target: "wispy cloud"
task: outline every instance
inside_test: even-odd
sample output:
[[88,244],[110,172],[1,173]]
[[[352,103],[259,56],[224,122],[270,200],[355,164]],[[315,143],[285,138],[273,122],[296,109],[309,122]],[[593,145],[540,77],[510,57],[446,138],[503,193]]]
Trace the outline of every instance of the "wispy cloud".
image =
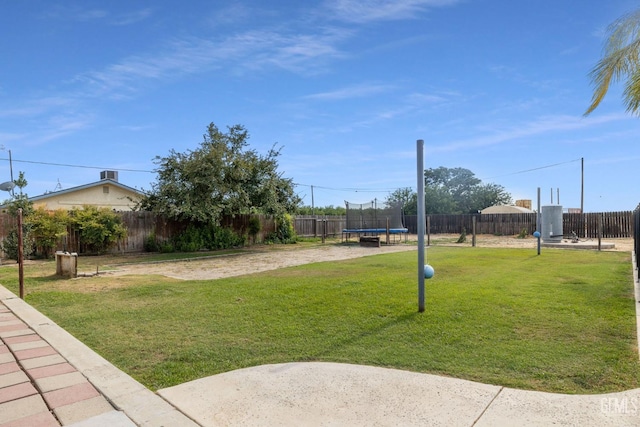
[[22,133],[1,132],[3,133],[0,133],[0,144],[8,144],[9,148],[11,146],[11,142],[16,141],[18,141],[24,138],[25,138],[26,134]]
[[346,87],[331,91],[312,94],[305,97],[306,99],[319,100],[342,100],[347,99],[367,97],[381,93],[386,92],[395,88],[393,85],[372,83],[373,84],[363,84]]
[[27,101],[21,105],[14,105],[4,108],[0,106],[0,118],[5,117],[35,117],[45,113],[49,113],[51,110],[70,107],[77,103],[73,97],[67,96],[57,96],[55,97],[46,97]]
[[89,127],[92,121],[89,117],[78,115],[62,115],[49,118],[45,124],[41,128],[34,131],[31,140],[26,144],[33,146],[63,137]]
[[511,66],[499,65],[492,65],[487,68],[494,75],[501,79],[511,81],[534,88],[544,90],[557,90],[562,84],[557,80],[547,79],[542,79],[538,80],[528,77],[517,69]]
[[368,111],[367,116],[360,120],[350,120],[349,124],[339,127],[340,132],[349,132],[357,128],[365,128],[378,123],[408,116],[414,116],[430,108],[439,107],[449,102],[453,99],[460,96],[452,92],[443,92],[431,93],[415,92],[398,97],[396,100],[383,103],[381,107],[374,107],[374,111]]
[[291,34],[257,30],[243,33],[221,40],[215,40],[199,38],[185,38],[168,43],[166,51],[126,58],[101,70],[90,72],[77,76],[76,80],[86,85],[82,92],[91,96],[107,96],[116,99],[129,96],[153,81],[177,78],[182,75],[221,69],[252,70],[271,68],[279,68],[301,73],[315,73],[328,59],[340,57],[341,53],[335,45],[345,36],[342,32],[333,30],[318,34]]
[[334,18],[339,20],[356,23],[363,23],[375,21],[385,21],[415,18],[417,14],[421,13],[431,8],[447,6],[455,4],[460,2],[460,0],[328,0],[324,7],[332,14]]
[[101,8],[85,8],[79,5],[67,6],[57,5],[43,12],[44,17],[50,19],[79,22],[83,23],[99,21],[108,25],[122,26],[129,25],[139,22],[151,16],[152,12],[152,8],[146,8],[118,14],[112,14],[109,10]]
[[152,8],[146,8],[119,15],[113,17],[111,21],[112,25],[123,26],[131,25],[142,21],[146,19],[152,15]]
[[214,13],[212,13],[209,19],[209,23],[214,26],[234,24],[245,21],[256,15],[256,12],[254,8],[250,8],[245,5],[239,3],[235,3],[225,7],[216,9]]
[[629,115],[619,114],[611,114],[592,119],[592,118],[585,119],[579,116],[571,116],[565,115],[542,117],[527,123],[522,123],[503,130],[497,130],[491,134],[464,140],[455,141],[438,146],[431,147],[429,152],[448,152],[461,150],[502,144],[520,139],[544,134],[552,132],[560,132],[583,129],[598,125],[621,120],[629,119]]

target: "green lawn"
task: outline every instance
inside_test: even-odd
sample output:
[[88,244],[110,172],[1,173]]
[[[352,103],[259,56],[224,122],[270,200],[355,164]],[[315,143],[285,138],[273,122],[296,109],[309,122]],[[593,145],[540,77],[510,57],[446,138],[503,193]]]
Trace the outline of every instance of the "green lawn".
[[[571,393],[602,393],[640,387],[640,366],[637,353],[632,271],[629,253],[570,250],[545,250],[537,257],[535,250],[437,247],[428,249],[428,262],[435,267],[436,277],[426,281],[426,311],[418,314],[416,251],[388,254],[338,262],[321,263],[228,279],[204,281],[181,281],[159,277],[98,277],[76,280],[54,279],[55,265],[27,267],[27,301],[103,356],[153,390],[206,376],[260,364],[296,361],[329,361],[380,366],[432,373],[518,388]],[[0,268],[0,282],[17,293],[16,268]]]

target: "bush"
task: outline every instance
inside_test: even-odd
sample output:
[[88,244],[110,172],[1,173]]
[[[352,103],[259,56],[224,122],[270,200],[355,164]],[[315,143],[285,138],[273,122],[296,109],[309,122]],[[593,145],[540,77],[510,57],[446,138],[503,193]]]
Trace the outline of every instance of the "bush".
[[293,221],[293,217],[288,214],[284,214],[276,219],[276,230],[268,235],[265,240],[268,243],[279,243],[283,244],[296,243],[297,239],[294,227]]
[[108,208],[99,208],[92,206],[85,205],[82,209],[74,208],[71,212],[69,216],[72,227],[79,232],[80,241],[85,247],[86,251],[101,253],[105,252],[112,247],[121,239],[125,238],[128,233],[119,216]]
[[69,223],[69,217],[68,212],[64,210],[46,211],[43,207],[39,207],[31,212],[25,220],[30,226],[31,236],[40,255],[45,258],[49,257],[62,237],[66,237],[67,233],[67,227]]
[[159,251],[162,253],[171,253],[175,252],[175,248],[171,242],[164,242],[159,245]]
[[187,229],[177,235],[173,239],[173,245],[176,251],[181,252],[194,252],[204,248],[204,244],[202,234],[202,230],[200,227],[193,225],[189,225]]
[[[18,260],[18,233],[17,228],[10,231],[0,245],[4,253],[8,259]],[[23,227],[23,258],[28,259],[34,252],[34,243],[29,231]]]
[[260,219],[256,217],[252,217],[249,219],[248,228],[248,233],[254,243],[255,243],[257,234],[261,231],[262,224],[261,223]]
[[217,227],[213,227],[210,231],[211,238],[207,243],[207,248],[212,250],[223,249],[227,249],[235,247],[243,246],[246,242],[244,237],[237,235],[232,229],[228,228]]
[[462,231],[456,243],[464,243],[466,240],[466,229],[463,227]]
[[231,228],[225,228],[213,225],[195,225],[193,224],[188,226],[186,230],[174,238],[172,242],[175,250],[181,252],[194,252],[202,249],[215,250],[227,249],[245,245],[245,238],[236,234]]
[[157,239],[155,233],[151,234],[145,238],[143,245],[145,251],[148,252],[159,252],[160,250],[160,246],[157,241]]

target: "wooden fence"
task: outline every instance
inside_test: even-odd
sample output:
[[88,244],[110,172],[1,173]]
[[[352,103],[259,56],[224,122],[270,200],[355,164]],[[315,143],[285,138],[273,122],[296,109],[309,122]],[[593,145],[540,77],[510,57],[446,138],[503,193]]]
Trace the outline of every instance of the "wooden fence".
[[[427,215],[427,229],[430,234],[460,234],[464,230],[470,234],[473,228],[474,217],[476,234],[504,235],[517,235],[524,231],[528,234],[532,234],[537,228],[537,215],[532,212],[522,214],[480,214],[458,215]],[[597,238],[600,230],[603,238],[625,238],[632,237],[634,228],[633,212],[629,211],[622,212],[592,213],[581,214],[577,213],[563,213],[563,234],[568,237],[573,233],[582,238]],[[305,216],[296,218],[295,227],[299,236],[321,236],[321,230],[325,225],[321,222],[326,221],[326,235],[339,235],[342,229],[346,228],[346,217]],[[417,234],[417,216],[405,216],[404,221],[405,226],[410,234]]]
[[309,237],[327,236],[337,236],[341,235],[342,231],[346,226],[346,216],[308,216],[296,216],[294,220],[294,227],[298,236]]
[[[536,229],[536,214],[427,215],[427,231],[432,234],[460,234],[464,228],[468,234],[472,232],[474,219],[477,234],[506,235],[516,235],[525,230],[527,234],[532,234]],[[638,227],[631,211],[619,212],[595,213],[580,214],[568,213],[563,214],[563,231],[565,236],[570,236],[573,231],[579,238],[597,238],[600,231],[602,238],[623,238],[634,237],[634,229]],[[113,252],[144,252],[145,242],[152,235],[160,242],[168,241],[186,228],[189,224],[170,221],[149,212],[119,212],[127,231],[127,237],[114,248]],[[299,216],[294,218],[294,227],[297,234],[305,237],[340,236],[346,225],[346,216]],[[276,230],[276,220],[271,216],[257,215],[261,223],[260,232],[255,236],[249,236],[251,244],[264,242],[265,237]],[[84,249],[77,232],[71,228],[55,249],[83,253]],[[231,228],[241,235],[247,235],[251,215],[239,215],[223,219],[222,226]],[[5,213],[0,215],[0,243],[2,243],[10,231],[16,227],[16,219]],[[404,220],[410,234],[417,234],[417,216],[405,216]]]

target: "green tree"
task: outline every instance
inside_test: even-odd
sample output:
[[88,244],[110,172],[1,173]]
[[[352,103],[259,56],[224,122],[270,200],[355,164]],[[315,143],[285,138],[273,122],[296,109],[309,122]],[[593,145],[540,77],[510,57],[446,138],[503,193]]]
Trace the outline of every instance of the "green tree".
[[343,206],[337,206],[329,205],[327,206],[321,207],[301,206],[296,209],[296,214],[301,215],[346,215],[346,208]]
[[280,151],[274,147],[264,156],[260,155],[254,150],[247,149],[249,134],[242,125],[229,126],[227,134],[222,132],[211,122],[199,148],[182,153],[171,150],[167,157],[156,157],[158,180],[152,184],[152,188],[137,206],[138,209],[149,210],[173,219],[190,221],[202,224],[219,224],[222,217],[229,215],[258,213],[281,215],[288,212],[294,212],[301,200],[295,193],[292,180],[283,177],[277,170]]
[[17,216],[18,209],[22,208],[23,216],[26,217],[33,211],[33,203],[28,198],[28,194],[22,191],[28,184],[24,172],[20,171],[18,178],[13,181],[19,189],[19,193],[17,194],[13,193],[9,200],[5,200],[4,204],[7,206],[7,212],[13,216]]
[[472,202],[473,198],[473,194],[481,182],[470,170],[462,168],[455,168],[438,167],[438,168],[425,170],[425,179],[426,213],[468,213],[475,210]]
[[603,50],[603,56],[589,73],[594,90],[591,103],[585,113],[585,117],[595,110],[607,94],[610,84],[626,79],[624,86],[623,100],[628,112],[636,115],[640,113],[640,10],[625,15],[610,24],[606,31],[607,35]]
[[400,203],[403,209],[403,212],[407,215],[417,215],[417,193],[413,191],[410,187],[405,187],[397,189],[388,196],[387,196],[385,200],[385,204],[390,205],[396,203]]
[[[9,200],[5,200],[4,204],[7,206],[7,212],[12,216],[17,217],[19,209],[22,209],[23,223],[22,229],[23,249],[23,257],[28,258],[33,254],[35,241],[31,235],[31,224],[26,220],[33,211],[33,203],[28,199],[28,195],[22,191],[28,183],[22,170],[17,179],[13,181],[19,189],[19,194],[13,193]],[[0,245],[4,253],[11,259],[18,260],[18,231],[17,226],[10,230],[7,236]]]
[[513,202],[511,195],[500,185],[491,183],[478,186],[473,193],[469,212],[479,211],[488,207],[496,205],[507,205]]
[[[475,213],[487,207],[499,204],[509,204],[512,200],[511,196],[502,186],[495,184],[483,184],[470,170],[462,168],[453,168],[439,167],[434,169],[428,169],[424,171],[425,183],[425,210],[427,214],[458,214]],[[409,188],[401,188],[392,193],[386,201],[403,201],[405,208],[405,213],[411,215],[417,213],[417,194]]]

